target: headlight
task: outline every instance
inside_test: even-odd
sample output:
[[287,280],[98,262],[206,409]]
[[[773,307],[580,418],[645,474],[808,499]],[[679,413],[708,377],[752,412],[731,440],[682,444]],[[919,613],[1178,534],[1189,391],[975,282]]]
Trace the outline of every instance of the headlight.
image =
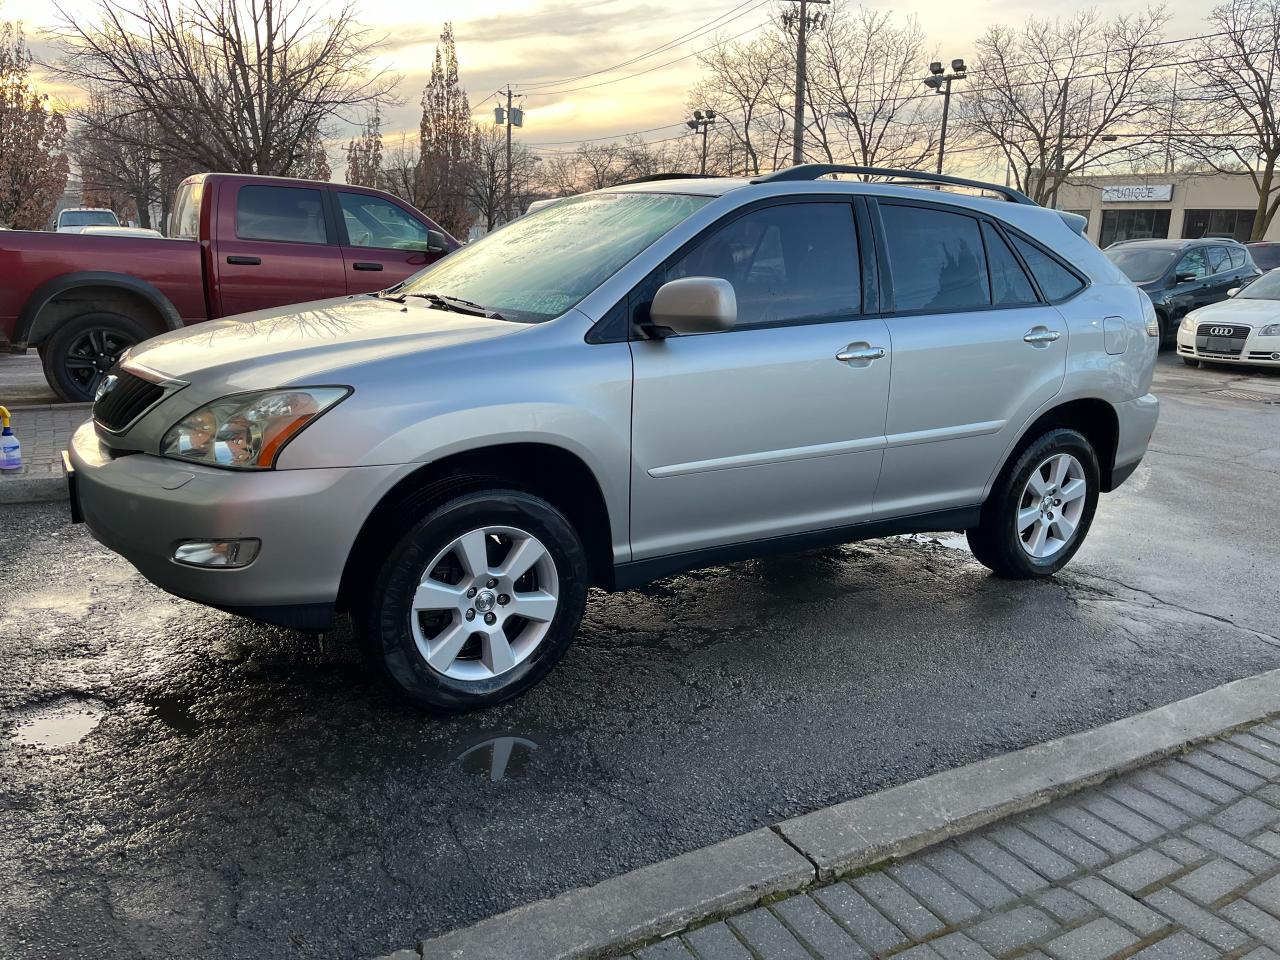
[[1262,327],[1258,332],[1259,336],[1268,337],[1280,336],[1280,324],[1272,324]]
[[350,393],[345,387],[319,387],[238,394],[210,403],[192,412],[168,430],[161,443],[161,455],[208,465],[247,470],[271,469],[284,446],[316,418]]
[[1182,332],[1190,333],[1194,333],[1196,322],[1192,314],[1188,313],[1181,321],[1180,328]]

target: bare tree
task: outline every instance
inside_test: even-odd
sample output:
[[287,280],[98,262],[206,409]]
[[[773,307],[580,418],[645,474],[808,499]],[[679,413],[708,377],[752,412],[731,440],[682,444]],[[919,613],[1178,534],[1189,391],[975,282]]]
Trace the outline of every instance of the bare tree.
[[[481,125],[475,129],[468,183],[468,195],[487,231],[492,229],[505,219],[506,173],[507,165],[505,129],[495,125]],[[535,179],[541,160],[526,147],[514,142],[511,157],[511,173],[513,213],[517,216],[526,208],[536,188]]]
[[747,42],[720,41],[698,57],[708,75],[693,88],[688,99],[690,109],[712,108],[719,114],[711,132],[717,142],[716,154],[732,152],[718,148],[727,141],[733,152],[741,151],[741,162],[729,166],[754,174],[777,168],[790,148],[790,136],[786,109],[782,107],[790,81],[788,77],[791,54],[780,31],[771,30]]
[[420,148],[420,136],[416,133],[402,132],[394,143],[389,146],[384,145],[381,168],[381,188],[394,194],[413,206],[425,212],[427,199],[423,192],[425,181],[421,171]]
[[1197,68],[1188,78],[1181,74],[1178,95],[1169,99],[1170,116],[1166,119],[1172,150],[1203,169],[1249,177],[1258,195],[1251,239],[1261,240],[1280,209],[1280,118],[1277,114],[1280,76],[1280,0],[1228,0],[1210,12],[1206,39],[1199,41],[1193,57]]
[[1003,160],[1017,187],[1041,204],[1053,206],[1062,182],[1088,168],[1100,169],[1134,160],[1134,144],[1118,135],[1154,127],[1164,89],[1163,67],[1170,50],[1157,46],[1168,17],[1163,7],[1157,5],[1135,15],[1105,19],[1094,9],[1053,20],[1031,18],[1019,29],[993,25],[977,42],[977,60],[964,87],[957,87],[953,109],[961,133],[975,150],[989,150]]
[[142,227],[152,227],[151,208],[157,204],[164,206],[164,168],[157,145],[162,136],[157,124],[147,114],[134,112],[126,106],[113,103],[109,95],[101,91],[92,91],[84,104],[74,110],[79,123],[70,137],[70,150],[79,169],[83,201],[89,205],[110,207],[125,220],[136,220]]
[[30,80],[32,58],[18,25],[6,22],[0,25],[0,224],[17,229],[41,229],[46,225],[64,189],[68,176],[68,160],[63,148],[67,129],[64,117],[49,106],[47,96],[38,92]]
[[829,162],[847,161],[866,166],[913,168],[921,164],[937,147],[937,107],[920,82],[921,67],[933,55],[926,47],[923,30],[913,16],[898,24],[891,12],[836,4],[825,27],[815,35],[810,52],[809,104],[813,118],[808,132],[813,148]]
[[323,9],[298,0],[134,0],[131,4],[100,0],[94,17],[75,17],[63,9],[54,37],[63,55],[54,67],[62,80],[105,92],[132,115],[145,115],[164,134],[155,146],[204,169],[282,175],[326,167],[316,150],[333,120],[348,120],[379,102],[391,101],[398,78],[375,65],[376,41],[355,19],[356,0],[346,0],[336,9]]

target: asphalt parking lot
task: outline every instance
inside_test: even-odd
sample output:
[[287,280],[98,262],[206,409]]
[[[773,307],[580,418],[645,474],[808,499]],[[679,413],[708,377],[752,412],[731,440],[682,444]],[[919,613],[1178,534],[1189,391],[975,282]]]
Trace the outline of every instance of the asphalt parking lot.
[[480,918],[850,797],[1129,715],[1280,664],[1275,578],[1280,537],[1280,374],[1187,369],[1167,352],[1156,375],[1163,415],[1146,462],[1121,491],[1103,498],[1089,543],[1055,580],[1031,584],[992,580],[953,536],[899,538],[703,571],[590,603],[581,637],[556,671],[522,701],[453,721],[422,718],[367,681],[341,632],[317,638],[249,623],[163,595],[65,519],[62,505],[4,506],[0,535],[0,745],[0,957],[370,957]]

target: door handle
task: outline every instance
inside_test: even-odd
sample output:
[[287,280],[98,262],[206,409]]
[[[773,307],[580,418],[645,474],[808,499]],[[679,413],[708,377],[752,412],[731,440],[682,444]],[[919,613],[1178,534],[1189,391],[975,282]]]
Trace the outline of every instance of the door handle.
[[886,354],[885,348],[871,346],[865,343],[859,343],[849,345],[835,355],[836,359],[843,362],[859,361],[868,362],[883,358]]
[[374,262],[353,262],[353,269],[361,271],[381,271],[385,268],[382,263]]
[[228,264],[235,265],[256,266],[261,264],[261,258],[257,256],[237,255],[228,255],[226,261]]
[[1062,333],[1040,326],[1034,328],[1023,336],[1023,340],[1026,342],[1036,346],[1045,346],[1060,339]]

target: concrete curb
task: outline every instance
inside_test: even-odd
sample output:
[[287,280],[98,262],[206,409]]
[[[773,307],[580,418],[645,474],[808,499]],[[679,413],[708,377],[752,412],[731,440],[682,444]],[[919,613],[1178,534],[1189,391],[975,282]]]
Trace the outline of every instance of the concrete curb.
[[1087,731],[949,771],[817,811],[585,887],[521,907],[418,944],[422,960],[458,960],[483,957],[524,957],[533,960],[591,960],[612,955],[709,918],[745,909],[774,894],[799,892],[812,884],[911,853],[1012,814],[1027,810],[1239,728],[1280,713],[1280,669],[1226,684],[1181,701]]
[[8,477],[0,476],[0,504],[14,504],[40,502],[53,502],[67,500],[69,495],[65,476],[60,473],[36,477]]

